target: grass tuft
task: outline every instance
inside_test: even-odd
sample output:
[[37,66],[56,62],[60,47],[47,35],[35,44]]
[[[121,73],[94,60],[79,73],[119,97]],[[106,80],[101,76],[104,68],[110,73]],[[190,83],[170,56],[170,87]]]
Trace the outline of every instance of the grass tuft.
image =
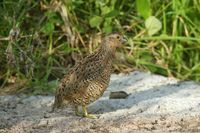
[[120,49],[122,54],[118,54],[120,61],[115,61],[114,67],[116,72],[128,72],[137,69],[146,70],[167,76],[173,76],[183,80],[190,79],[199,82],[200,80],[200,18],[200,2],[196,0],[191,1],[185,0],[160,1],[140,0],[133,1],[129,0],[120,1],[114,0],[111,1],[107,0],[96,1],[92,0],[86,2],[82,0],[73,0],[61,1],[51,0],[50,2],[45,0],[38,1],[34,0],[24,1],[26,0],[5,0],[0,3],[0,47],[0,84],[1,88],[21,82],[26,83],[24,88],[33,88],[36,92],[52,90],[57,85],[56,79],[60,78],[74,63],[84,56],[90,53],[96,48],[99,43],[101,36],[114,32],[119,32],[125,35],[128,39],[128,45]]

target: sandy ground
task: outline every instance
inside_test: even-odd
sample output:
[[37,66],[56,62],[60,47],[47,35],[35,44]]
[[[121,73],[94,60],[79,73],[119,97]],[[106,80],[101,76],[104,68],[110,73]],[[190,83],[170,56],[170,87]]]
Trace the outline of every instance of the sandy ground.
[[[82,118],[75,116],[73,111],[70,107],[63,110],[58,110],[52,113],[50,112],[54,97],[52,96],[28,96],[24,95],[12,96],[0,96],[0,133],[44,133],[48,132],[53,133],[58,133],[62,132],[71,133],[91,133],[95,132],[100,133],[112,133],[153,132],[200,132],[200,85],[191,81],[178,82],[178,80],[157,75],[153,75],[149,73],[139,72],[136,71],[127,75],[122,74],[118,75],[112,75],[110,86],[101,98],[89,106],[89,112],[97,114],[98,119],[94,119]],[[109,99],[109,94],[116,91],[123,91],[130,95],[124,99]]]

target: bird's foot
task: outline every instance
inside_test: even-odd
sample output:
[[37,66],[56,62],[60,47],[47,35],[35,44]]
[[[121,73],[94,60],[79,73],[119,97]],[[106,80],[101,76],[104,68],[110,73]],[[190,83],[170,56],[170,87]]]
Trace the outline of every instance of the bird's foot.
[[92,119],[96,119],[97,117],[96,116],[92,114],[88,114],[87,109],[87,107],[86,106],[82,106],[83,112],[84,113],[83,117],[89,118]]
[[85,114],[82,116],[88,118],[93,119],[97,119],[97,116],[93,114],[86,114],[88,115]]
[[85,116],[81,113],[77,111],[75,111],[75,115],[78,116],[84,117],[82,116]]
[[97,117],[97,116],[92,114],[88,114],[87,109],[87,107],[86,106],[82,106],[82,109],[83,113],[79,112],[78,107],[79,106],[75,106],[75,112],[76,116],[78,116],[92,119],[96,119]]
[[79,112],[75,112],[75,115],[81,117],[83,117],[92,119],[96,119],[97,117],[95,115],[91,114],[83,114]]
[[79,112],[78,107],[79,106],[75,106],[75,114],[76,116],[80,116],[83,117],[83,114]]

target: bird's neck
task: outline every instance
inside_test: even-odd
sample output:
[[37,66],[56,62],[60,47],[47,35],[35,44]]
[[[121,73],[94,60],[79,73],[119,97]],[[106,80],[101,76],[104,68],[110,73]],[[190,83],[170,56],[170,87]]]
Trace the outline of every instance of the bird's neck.
[[111,60],[115,57],[116,47],[108,47],[112,45],[108,44],[108,43],[112,43],[107,41],[108,40],[103,40],[102,44],[101,45],[99,50],[99,54],[100,54],[106,58],[110,59]]
[[116,49],[112,49],[105,47],[107,46],[102,46],[101,48],[100,46],[99,53],[100,54],[102,58],[110,60],[112,60],[116,57],[115,56]]

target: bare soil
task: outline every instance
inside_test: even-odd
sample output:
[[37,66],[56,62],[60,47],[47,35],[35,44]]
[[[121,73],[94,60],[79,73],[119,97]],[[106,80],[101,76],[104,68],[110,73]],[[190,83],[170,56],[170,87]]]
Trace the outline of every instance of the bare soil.
[[[99,100],[89,106],[89,112],[98,115],[97,119],[82,118],[75,116],[72,108],[68,107],[62,110],[58,110],[52,113],[51,108],[54,98],[53,96],[43,96],[39,95],[35,96],[28,96],[24,94],[14,95],[0,96],[0,133],[58,133],[62,132],[67,133],[91,133],[95,132],[100,133],[112,133],[153,132],[200,132],[200,85],[191,81],[178,81],[177,79],[162,77],[164,76],[154,75],[149,73],[139,72],[136,71],[127,75],[123,74],[117,75],[113,74],[111,80],[109,88]],[[129,95],[124,99],[109,99],[109,93],[118,91],[124,91]]]

